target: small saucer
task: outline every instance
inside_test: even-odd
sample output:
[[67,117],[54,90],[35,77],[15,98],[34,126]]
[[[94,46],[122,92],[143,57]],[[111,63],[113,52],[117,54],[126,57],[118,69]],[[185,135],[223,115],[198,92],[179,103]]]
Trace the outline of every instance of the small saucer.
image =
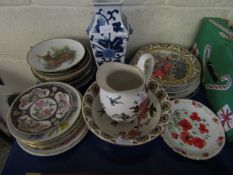
[[160,135],[169,121],[171,108],[170,101],[168,96],[165,90],[155,81],[150,81],[148,85],[148,93],[149,99],[148,112],[143,116],[129,123],[117,122],[111,119],[105,112],[102,107],[100,102],[99,91],[99,87],[95,81],[90,87],[89,87],[84,96],[82,104],[82,111],[84,119],[87,125],[92,132],[101,139],[110,143],[117,144],[115,145],[133,146],[140,145],[151,141]]
[[170,147],[176,152],[180,154],[185,157],[196,160],[205,160],[213,157],[219,153],[223,147],[225,142],[225,133],[220,121],[216,115],[209,109],[202,104],[198,102],[192,100],[184,99],[178,99],[171,101],[172,109],[171,117],[167,126],[162,134],[163,139],[167,144]]

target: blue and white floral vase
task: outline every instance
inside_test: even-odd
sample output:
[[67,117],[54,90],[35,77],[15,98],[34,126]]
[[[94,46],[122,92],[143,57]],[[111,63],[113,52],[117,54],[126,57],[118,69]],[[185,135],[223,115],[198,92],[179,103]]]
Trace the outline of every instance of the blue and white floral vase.
[[95,8],[95,13],[93,17],[92,21],[87,30],[88,35],[91,43],[91,46],[96,63],[98,67],[102,64],[106,62],[118,62],[125,63],[125,58],[127,46],[130,34],[132,34],[132,29],[121,9],[122,0],[109,1],[103,0],[93,0]]

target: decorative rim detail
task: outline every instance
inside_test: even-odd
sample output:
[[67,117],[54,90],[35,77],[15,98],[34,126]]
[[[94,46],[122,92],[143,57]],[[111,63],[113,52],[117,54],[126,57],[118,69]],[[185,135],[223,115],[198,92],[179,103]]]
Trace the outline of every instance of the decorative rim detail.
[[[162,121],[158,121],[158,122],[153,130],[153,127],[152,130],[147,134],[136,137],[123,138],[125,139],[119,141],[119,137],[114,136],[110,135],[102,130],[101,127],[99,127],[94,118],[92,110],[92,104],[86,99],[90,99],[84,97],[91,96],[95,99],[99,93],[100,92],[96,91],[100,89],[95,81],[87,90],[84,96],[82,104],[82,111],[84,119],[86,123],[89,128],[95,135],[101,139],[110,143],[119,145],[128,146],[134,146],[144,144],[158,137],[162,132],[167,124],[169,120],[171,109],[171,105],[168,105],[167,108],[162,109],[162,106],[161,108],[160,118]],[[155,95],[160,104],[165,103],[165,104],[170,103],[170,100],[164,89],[155,81],[150,81],[148,85],[150,92]],[[156,92],[162,92],[166,94],[163,98],[159,98],[158,96],[162,97],[161,96],[161,95]],[[150,87],[156,87],[156,89],[150,89]],[[167,117],[163,117],[163,119],[162,120],[161,116],[169,116]],[[113,121],[111,124],[115,124]],[[101,112],[103,111],[99,111],[97,112]]]
[[199,77],[200,77],[201,73],[201,66],[197,58],[190,52],[187,49],[183,48],[177,46],[172,44],[167,44],[157,43],[155,44],[151,44],[144,46],[138,50],[131,62],[131,64],[133,64],[135,65],[140,57],[142,55],[145,53],[151,53],[152,55],[160,51],[165,51],[177,54],[185,58],[186,58],[187,64],[189,67],[189,71],[187,75],[183,78],[178,80],[168,81],[161,80],[160,78],[155,78],[157,77],[152,76],[152,79],[158,81],[161,85],[168,86],[177,86],[191,83]]

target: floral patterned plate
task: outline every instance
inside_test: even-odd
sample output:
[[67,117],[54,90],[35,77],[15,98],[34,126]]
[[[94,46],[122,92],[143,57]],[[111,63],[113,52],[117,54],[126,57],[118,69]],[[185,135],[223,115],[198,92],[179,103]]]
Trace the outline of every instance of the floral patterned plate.
[[28,134],[32,134],[30,133],[37,134],[44,133],[51,129],[56,127],[62,123],[70,114],[72,108],[72,104],[73,100],[71,96],[69,91],[63,87],[70,86],[63,83],[53,83],[43,83],[32,87],[26,90],[17,97],[14,101],[11,106],[10,113],[10,119],[14,127],[19,131]]
[[[26,142],[37,143],[42,143],[50,141],[59,137],[69,130],[73,125],[78,120],[80,119],[81,109],[81,96],[77,90],[70,86],[67,86],[67,85],[63,83],[54,82],[51,84],[55,85],[59,84],[59,86],[63,87],[67,92],[68,90],[71,96],[73,106],[72,107],[69,115],[66,119],[66,120],[61,123],[57,126],[50,130],[44,133],[39,134],[37,133],[27,133],[19,132],[18,129],[15,128],[13,124],[10,116],[6,119],[9,119],[7,121],[8,127],[12,135],[17,139],[18,139],[22,140]],[[49,83],[45,83],[43,84],[47,84]]]
[[44,72],[54,72],[66,70],[72,67],[81,61],[83,57],[85,54],[85,49],[83,45],[79,42],[71,39],[52,39],[50,40],[44,41],[40,43],[31,48],[27,56],[27,60],[29,65],[35,69]]
[[157,81],[162,85],[165,86],[179,86],[188,84],[194,81],[200,77],[201,71],[201,66],[198,60],[192,53],[185,49],[171,44],[150,44],[139,49],[132,61],[131,64],[136,64],[140,56],[145,53],[151,53],[154,57],[156,59],[152,76],[152,80],[153,79]]
[[211,158],[219,153],[223,147],[225,142],[225,133],[220,121],[216,115],[209,109],[202,104],[198,102],[192,100],[182,99],[178,99],[171,101],[172,107],[172,112],[170,120],[167,126],[162,134],[164,141],[176,152],[188,158],[198,160],[203,160]]
[[89,87],[84,96],[82,104],[82,111],[84,119],[87,125],[92,132],[101,139],[114,144],[120,145],[131,146],[140,145],[148,142],[158,137],[165,127],[169,120],[171,107],[169,98],[167,94],[163,88],[154,81],[150,81],[148,85],[149,103],[147,108],[147,112],[139,118],[131,122],[126,123],[113,121],[104,111],[100,103],[99,88],[96,82],[95,82]]

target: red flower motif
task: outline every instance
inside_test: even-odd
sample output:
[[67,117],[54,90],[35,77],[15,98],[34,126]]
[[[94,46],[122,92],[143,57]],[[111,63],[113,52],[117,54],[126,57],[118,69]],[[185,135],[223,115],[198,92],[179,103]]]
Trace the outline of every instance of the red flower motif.
[[188,144],[191,145],[193,144],[192,136],[190,136],[188,132],[185,131],[181,132],[180,137],[180,138],[183,142]]
[[187,131],[192,128],[192,126],[188,120],[186,119],[181,119],[183,120],[179,121],[178,125],[181,126],[184,131]]
[[205,124],[201,123],[199,125],[199,130],[201,134],[205,133],[209,133],[209,131],[206,127]]
[[189,116],[191,120],[196,121],[194,120],[198,121],[201,121],[201,119],[199,115],[197,114],[199,113],[194,112]]
[[204,139],[197,137],[196,137],[192,139],[193,145],[196,147],[201,149],[202,148],[206,145],[206,141]]
[[177,139],[178,137],[180,135],[174,132],[171,133],[171,134],[174,139]]
[[148,98],[145,98],[142,102],[139,107],[140,112],[139,113],[139,118],[144,119],[145,119],[147,115],[146,115],[149,109],[148,106]]
[[128,137],[132,137],[131,138],[133,137],[140,136],[141,132],[133,129],[129,131],[128,132]]

